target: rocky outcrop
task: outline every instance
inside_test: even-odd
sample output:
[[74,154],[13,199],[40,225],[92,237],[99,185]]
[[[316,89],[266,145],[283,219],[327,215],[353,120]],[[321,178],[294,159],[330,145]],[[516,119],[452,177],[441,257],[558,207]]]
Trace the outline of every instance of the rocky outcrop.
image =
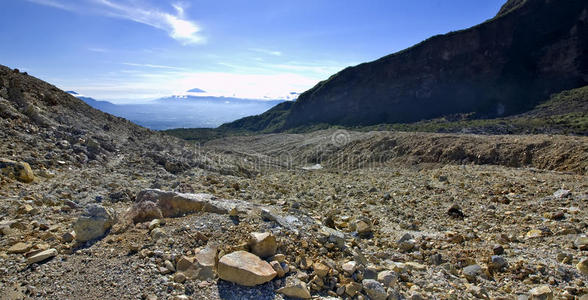
[[246,202],[239,200],[233,200],[219,199],[212,195],[203,193],[198,194],[184,193],[179,193],[154,189],[147,189],[138,193],[135,204],[127,213],[126,219],[135,223],[148,221],[164,217],[177,217],[196,212],[204,212],[222,214],[229,214],[230,211],[238,208],[243,210],[251,206]]

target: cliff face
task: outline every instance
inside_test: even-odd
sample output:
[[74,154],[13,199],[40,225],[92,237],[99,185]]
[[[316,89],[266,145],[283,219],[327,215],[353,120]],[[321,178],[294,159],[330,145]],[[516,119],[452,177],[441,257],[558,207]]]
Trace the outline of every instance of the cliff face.
[[584,0],[509,0],[496,17],[484,23],[468,29],[434,37],[410,48],[369,63],[347,68],[302,94],[289,111],[281,129],[320,123],[355,126],[385,123],[410,122],[433,118],[449,114],[474,112],[477,117],[491,117],[511,115],[529,110],[540,101],[548,99],[550,94],[588,84],[588,2]]
[[588,2],[581,0],[529,0],[522,3],[515,1],[508,2],[501,14],[492,20],[467,30],[434,37],[409,49],[380,59],[376,61],[345,69],[303,94],[292,108],[286,122],[286,128],[315,123],[325,123],[347,125],[366,125],[380,123],[411,122],[455,113],[476,112],[478,116],[489,117],[514,114],[530,109],[539,101],[547,98],[552,93],[585,85],[588,81]]

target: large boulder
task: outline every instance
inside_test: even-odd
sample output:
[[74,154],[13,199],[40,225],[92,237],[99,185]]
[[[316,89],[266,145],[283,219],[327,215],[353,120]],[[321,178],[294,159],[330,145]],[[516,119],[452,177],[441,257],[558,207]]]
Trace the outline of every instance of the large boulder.
[[35,177],[31,168],[29,164],[25,162],[18,162],[6,159],[0,158],[0,173],[12,179],[15,179],[22,182],[27,183],[34,181]]
[[214,195],[201,193],[200,194],[180,193],[155,189],[147,189],[138,193],[134,206],[129,210],[125,219],[136,223],[149,221],[153,219],[167,217],[177,217],[196,212],[205,212],[221,214],[228,214],[233,211],[238,207],[243,210],[252,206],[245,201],[235,200],[217,199]]
[[219,260],[217,273],[219,277],[224,280],[245,286],[254,286],[262,284],[272,280],[277,274],[270,264],[262,260],[257,256],[251,253],[244,251],[238,251],[225,255]]
[[97,239],[105,235],[115,222],[114,212],[112,210],[96,204],[91,204],[86,209],[83,215],[79,217],[73,225],[76,236],[76,240],[80,242],[84,242]]

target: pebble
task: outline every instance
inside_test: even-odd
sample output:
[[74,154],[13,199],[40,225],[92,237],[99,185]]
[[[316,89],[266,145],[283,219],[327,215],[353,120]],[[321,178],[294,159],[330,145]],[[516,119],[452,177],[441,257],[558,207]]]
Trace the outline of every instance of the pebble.
[[496,245],[493,247],[493,251],[494,255],[500,255],[504,254],[504,249],[502,245]]

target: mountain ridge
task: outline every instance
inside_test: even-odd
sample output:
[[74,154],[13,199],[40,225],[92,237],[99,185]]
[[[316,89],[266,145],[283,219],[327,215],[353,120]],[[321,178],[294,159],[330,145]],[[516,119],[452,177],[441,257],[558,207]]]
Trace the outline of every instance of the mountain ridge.
[[[323,123],[348,126],[364,126],[385,123],[413,122],[458,113],[474,113],[478,118],[499,117],[517,114],[531,109],[553,93],[588,85],[588,5],[585,1],[512,0],[507,2],[493,19],[467,29],[435,36],[402,51],[385,56],[377,60],[344,69],[300,95],[295,104],[268,123],[273,125],[272,129],[259,124],[251,126],[277,132],[297,127]],[[238,122],[223,127],[234,127]],[[268,110],[266,116],[276,111]]]

